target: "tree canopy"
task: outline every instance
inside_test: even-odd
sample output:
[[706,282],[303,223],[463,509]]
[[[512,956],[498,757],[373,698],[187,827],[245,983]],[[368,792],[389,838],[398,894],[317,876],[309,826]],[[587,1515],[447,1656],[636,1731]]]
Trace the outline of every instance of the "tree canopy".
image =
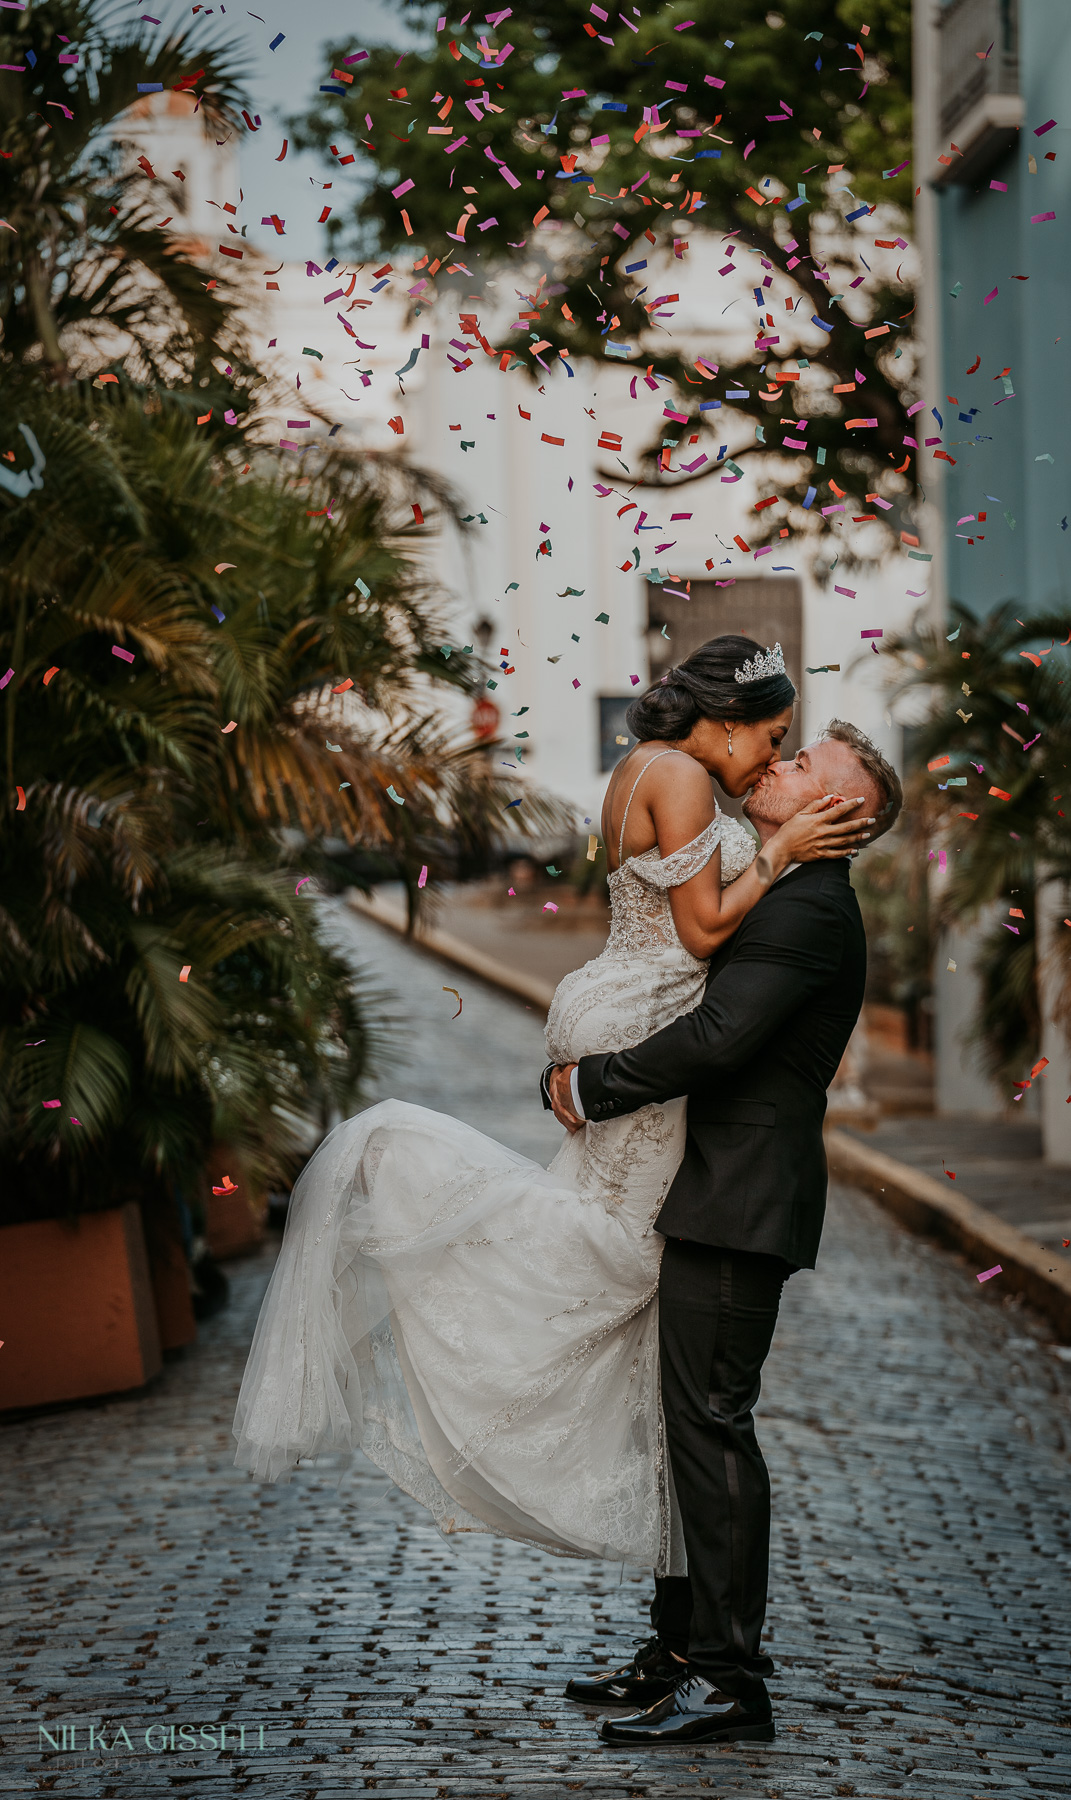
[[[504,341],[538,380],[553,356],[612,355],[679,383],[689,424],[708,425],[701,401],[746,390],[734,404],[755,419],[757,452],[777,449],[766,428],[808,417],[808,435],[785,491],[799,496],[824,482],[873,489],[892,464],[905,476],[903,391],[915,370],[904,329],[913,307],[892,220],[906,220],[911,203],[910,0],[786,0],[774,11],[761,0],[683,0],[613,14],[580,0],[541,4],[436,31],[437,5],[411,0],[405,9],[427,30],[427,48],[329,46],[330,75],[314,108],[296,125],[300,140],[342,161],[356,156],[367,179],[351,212],[337,210],[331,222],[338,248],[379,257],[408,246],[428,259],[417,304],[427,304],[438,270],[524,266],[543,253],[546,272],[519,317],[532,327],[528,345],[511,331]],[[726,236],[728,266],[756,255],[757,314],[753,353],[746,363],[710,375],[666,327],[676,295],[651,296],[647,271],[654,246],[685,259],[692,239],[704,232]],[[877,206],[892,252],[874,248],[870,211]],[[666,460],[652,443],[646,469],[657,480]],[[843,407],[876,423],[848,426]],[[776,312],[766,293],[781,270]],[[895,500],[907,483],[882,481]]]

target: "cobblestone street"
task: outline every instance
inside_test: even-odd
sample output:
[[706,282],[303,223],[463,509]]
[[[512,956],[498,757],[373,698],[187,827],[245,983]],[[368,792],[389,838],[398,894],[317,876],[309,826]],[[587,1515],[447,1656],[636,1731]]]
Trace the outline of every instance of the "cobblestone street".
[[[760,1431],[776,1490],[768,1643],[777,1661],[774,1745],[638,1756],[597,1745],[595,1716],[561,1698],[567,1675],[597,1656],[622,1660],[645,1629],[646,1580],[611,1566],[560,1559],[491,1537],[443,1541],[417,1506],[364,1463],[336,1490],[322,1472],[301,1469],[288,1487],[260,1487],[232,1468],[231,1422],[245,1355],[276,1246],[228,1266],[232,1301],[146,1391],[15,1420],[2,1429],[5,1693],[0,1760],[3,1793],[131,1800],[166,1794],[317,1800],[366,1792],[405,1797],[641,1796],[912,1797],[1071,1796],[1071,1364],[1044,1327],[954,1257],[906,1235],[862,1194],[834,1190],[819,1269],[790,1280],[760,1408]],[[378,1089],[449,1110],[545,1159],[560,1137],[538,1108],[541,1018],[337,907],[333,929],[398,1001],[410,1033]]]

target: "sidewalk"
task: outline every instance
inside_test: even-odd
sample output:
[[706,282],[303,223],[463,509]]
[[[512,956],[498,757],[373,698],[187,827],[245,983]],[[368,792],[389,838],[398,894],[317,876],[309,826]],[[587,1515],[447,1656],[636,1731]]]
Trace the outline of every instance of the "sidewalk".
[[883,1118],[872,1130],[841,1126],[854,1140],[928,1175],[958,1194],[966,1192],[972,1201],[1071,1264],[1071,1255],[1060,1240],[1071,1237],[1071,1170],[1043,1163],[1040,1125],[1025,1121],[947,1115],[943,1116]]

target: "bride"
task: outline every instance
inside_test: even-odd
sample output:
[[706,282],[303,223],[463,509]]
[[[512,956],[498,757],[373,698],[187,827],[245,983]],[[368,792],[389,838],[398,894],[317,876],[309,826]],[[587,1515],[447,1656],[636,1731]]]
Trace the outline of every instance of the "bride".
[[[547,1170],[451,1117],[398,1101],[380,1102],[332,1130],[295,1184],[281,1252],[261,1310],[235,1414],[236,1463],[273,1482],[319,1452],[360,1449],[431,1513],[444,1533],[488,1530],[566,1554],[607,1557],[667,1575],[685,1568],[661,1426],[656,1292],[663,1240],[652,1227],[684,1151],[686,1101],[679,1098],[569,1135]],[[711,774],[727,796],[742,796],[779,757],[796,698],[779,649],[767,656],[748,638],[727,635],[703,646],[629,709],[629,726],[640,741],[611,777],[602,815],[613,923],[604,952],[560,982],[549,1013],[545,1042],[555,1064],[639,1043],[700,1002],[709,958],[784,868],[799,861],[842,856],[856,839],[842,803],[827,795],[782,826],[759,857],[746,827],[720,813],[711,795]]]

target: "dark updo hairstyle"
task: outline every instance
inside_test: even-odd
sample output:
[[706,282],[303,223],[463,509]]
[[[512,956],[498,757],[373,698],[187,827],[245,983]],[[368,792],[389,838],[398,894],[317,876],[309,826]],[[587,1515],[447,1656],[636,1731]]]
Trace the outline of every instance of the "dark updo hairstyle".
[[757,655],[764,655],[763,647],[745,636],[723,635],[704,644],[632,703],[625,716],[628,727],[638,741],[683,739],[702,718],[752,724],[776,716],[794,703],[796,691],[786,673],[742,683],[735,679],[736,671]]

